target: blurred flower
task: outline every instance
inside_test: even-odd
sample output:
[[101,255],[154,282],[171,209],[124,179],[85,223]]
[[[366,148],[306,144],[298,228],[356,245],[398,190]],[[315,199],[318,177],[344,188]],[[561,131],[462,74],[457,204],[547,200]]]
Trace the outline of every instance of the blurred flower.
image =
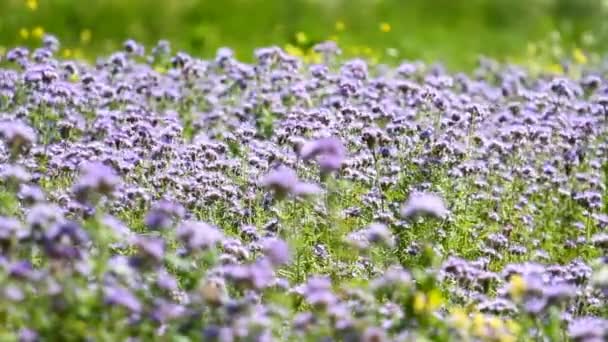
[[321,192],[321,188],[313,184],[300,182],[297,177],[297,175],[294,170],[284,166],[279,166],[279,167],[271,171],[261,179],[260,185],[273,191],[277,199],[281,200],[290,194],[304,197],[317,194]]
[[524,278],[520,275],[517,274],[512,276],[511,277],[509,281],[509,292],[512,298],[518,301],[522,299],[526,291],[527,286]]
[[263,250],[266,257],[270,260],[271,264],[275,266],[279,266],[288,263],[290,258],[289,246],[286,242],[280,239],[273,238],[269,238],[262,241]]
[[26,5],[29,10],[34,11],[38,9],[38,1],[36,0],[26,0]]
[[44,29],[42,27],[38,26],[36,26],[36,27],[32,29],[31,34],[35,39],[41,39],[44,37],[45,33]]
[[193,221],[184,221],[178,228],[176,232],[177,237],[185,244],[189,251],[193,251],[204,250],[215,247],[218,244],[223,240],[224,236],[217,228],[203,222]]
[[83,44],[87,44],[91,41],[92,35],[91,30],[87,29],[85,29],[80,32],[80,42]]
[[576,342],[586,342],[605,341],[608,337],[608,320],[596,317],[579,317],[570,322],[568,329],[568,334],[571,339]]
[[36,133],[32,128],[18,121],[13,122],[4,122],[0,123],[0,136],[10,150],[13,155],[17,155],[21,153],[26,152],[31,148],[36,141]]
[[141,303],[135,295],[125,288],[117,286],[109,286],[104,289],[105,301],[107,305],[115,306],[114,305],[123,307],[133,313],[140,313],[143,307]]
[[23,40],[27,40],[29,38],[30,34],[29,30],[25,28],[21,28],[19,31],[19,35]]
[[387,33],[391,31],[391,26],[390,24],[386,22],[381,22],[379,26],[380,31],[384,33]]
[[81,172],[80,177],[74,185],[72,189],[78,201],[82,203],[87,203],[93,199],[97,195],[103,195],[110,196],[119,184],[120,183],[120,179],[115,173],[113,169],[101,163],[92,162],[81,165]]
[[327,173],[339,170],[346,156],[346,149],[339,139],[332,137],[322,138],[304,143],[299,152],[299,156],[305,161],[313,159],[316,159],[322,172]]
[[417,192],[413,192],[401,209],[401,215],[406,218],[414,218],[420,216],[427,216],[444,219],[448,215],[448,211],[442,199],[437,195],[429,193]]

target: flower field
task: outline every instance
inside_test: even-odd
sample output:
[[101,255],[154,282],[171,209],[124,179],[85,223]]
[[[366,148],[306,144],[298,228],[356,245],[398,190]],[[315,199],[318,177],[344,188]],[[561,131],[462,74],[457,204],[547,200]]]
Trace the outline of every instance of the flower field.
[[556,74],[481,58],[472,73],[452,73],[437,64],[404,61],[394,66],[341,57],[338,44],[328,41],[311,46],[309,59],[273,46],[255,49],[253,62],[241,62],[229,48],[220,48],[212,58],[202,58],[174,49],[167,40],[148,47],[130,39],[118,50],[93,62],[59,56],[60,40],[45,34],[38,48],[11,47],[0,58],[0,341],[403,341],[608,341],[608,89],[606,64],[587,61],[578,49],[578,60]]

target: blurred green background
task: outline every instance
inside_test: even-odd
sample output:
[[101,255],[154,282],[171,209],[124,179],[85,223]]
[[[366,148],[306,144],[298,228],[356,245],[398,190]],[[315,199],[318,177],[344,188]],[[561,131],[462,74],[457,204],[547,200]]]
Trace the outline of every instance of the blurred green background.
[[[89,57],[111,51],[129,37],[149,45],[162,38],[170,40],[174,47],[202,56],[212,56],[219,46],[233,47],[240,59],[251,60],[253,48],[271,45],[288,46],[294,54],[306,54],[306,49],[316,42],[328,39],[337,40],[347,56],[360,55],[376,61],[397,61],[403,59],[422,59],[428,61],[442,61],[452,68],[465,68],[473,65],[478,55],[482,54],[504,60],[526,61],[531,55],[548,54],[554,59],[569,58],[574,48],[579,47],[585,51],[602,53],[608,45],[608,0],[122,0],[0,0],[0,44],[4,49],[17,45],[34,45],[43,32],[53,33],[62,40],[65,56]],[[552,50],[539,52],[539,48]]]

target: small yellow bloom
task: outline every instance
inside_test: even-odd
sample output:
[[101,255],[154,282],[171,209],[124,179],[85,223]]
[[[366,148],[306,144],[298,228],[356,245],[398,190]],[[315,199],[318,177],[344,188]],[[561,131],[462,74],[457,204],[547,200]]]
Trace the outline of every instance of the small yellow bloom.
[[311,63],[321,63],[322,59],[322,55],[319,53],[314,52],[313,50],[309,50],[306,55],[306,62]]
[[512,298],[516,300],[520,300],[523,296],[525,291],[526,291],[527,285],[524,279],[521,275],[516,274],[511,277],[509,283],[509,292]]
[[560,75],[564,73],[563,67],[559,64],[557,63],[553,63],[548,66],[547,66],[546,70],[551,73],[555,74]]
[[427,300],[425,294],[421,292],[417,292],[414,297],[413,304],[413,308],[416,313],[421,313],[425,311],[426,303]]
[[513,334],[518,335],[521,331],[521,326],[516,322],[512,319],[507,319],[505,322],[505,324],[508,330]]
[[85,29],[80,32],[80,39],[81,43],[86,44],[90,42],[92,35],[91,31],[89,29]]
[[38,39],[42,39],[45,33],[44,29],[40,26],[36,26],[38,27],[33,28],[31,32],[31,34],[34,38]]
[[579,64],[586,64],[588,61],[588,59],[581,49],[577,48],[573,50],[573,57],[575,62]]
[[495,331],[504,329],[503,328],[503,321],[500,319],[496,317],[492,316],[487,319],[487,322],[490,328],[494,330]]
[[506,333],[501,333],[498,337],[498,341],[501,342],[515,342],[517,341],[516,337],[510,334]]
[[344,31],[346,27],[344,22],[342,21],[337,21],[335,24],[335,30],[339,32],[340,32]]
[[29,31],[25,28],[21,28],[19,31],[19,35],[23,40],[28,39],[30,35]]
[[307,43],[308,42],[308,38],[306,34],[303,32],[299,32],[295,34],[296,41],[299,45],[303,45]]
[[73,54],[74,58],[79,59],[81,59],[83,57],[83,53],[81,49],[77,48],[75,50],[74,48]]
[[478,313],[473,316],[473,332],[477,337],[485,336],[487,331],[486,324],[485,316],[480,313]]
[[470,320],[467,314],[464,310],[460,308],[455,308],[457,309],[452,310],[450,317],[450,321],[453,326],[459,330],[464,331],[468,331],[468,330],[470,326]]
[[298,47],[291,44],[287,44],[284,48],[285,52],[289,54],[290,55],[298,57],[302,57],[304,54],[301,48]]
[[428,294],[428,298],[427,309],[430,311],[434,311],[440,308],[443,302],[443,298],[441,292],[436,289],[432,289]]
[[379,26],[380,31],[384,33],[387,33],[391,31],[391,26],[390,24],[386,22],[381,22]]
[[156,72],[163,74],[166,73],[167,69],[165,67],[158,65],[160,66],[155,66],[154,69]]
[[73,54],[72,50],[68,48],[64,48],[62,52],[62,56],[65,58],[70,58]]
[[38,1],[36,0],[26,0],[26,6],[32,11],[34,11],[38,9]]

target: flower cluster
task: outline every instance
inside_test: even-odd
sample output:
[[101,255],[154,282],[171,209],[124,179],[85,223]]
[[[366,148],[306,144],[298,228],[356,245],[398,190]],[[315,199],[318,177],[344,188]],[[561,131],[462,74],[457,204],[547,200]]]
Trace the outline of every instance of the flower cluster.
[[61,42],[48,35],[37,50],[15,47],[0,58],[0,266],[0,340],[177,340],[234,341],[311,340],[380,341],[459,340],[516,341],[521,339],[595,341],[608,339],[608,85],[603,78],[607,66],[586,65],[580,78],[533,75],[523,68],[482,59],[473,74],[449,73],[440,66],[407,61],[394,68],[358,60],[339,61],[336,43],[323,43],[313,48],[323,55],[323,64],[310,64],[275,47],[257,49],[251,65],[237,60],[230,49],[221,49],[208,61],[174,50],[165,40],[149,50],[129,39],[120,50],[91,64],[55,57]]

